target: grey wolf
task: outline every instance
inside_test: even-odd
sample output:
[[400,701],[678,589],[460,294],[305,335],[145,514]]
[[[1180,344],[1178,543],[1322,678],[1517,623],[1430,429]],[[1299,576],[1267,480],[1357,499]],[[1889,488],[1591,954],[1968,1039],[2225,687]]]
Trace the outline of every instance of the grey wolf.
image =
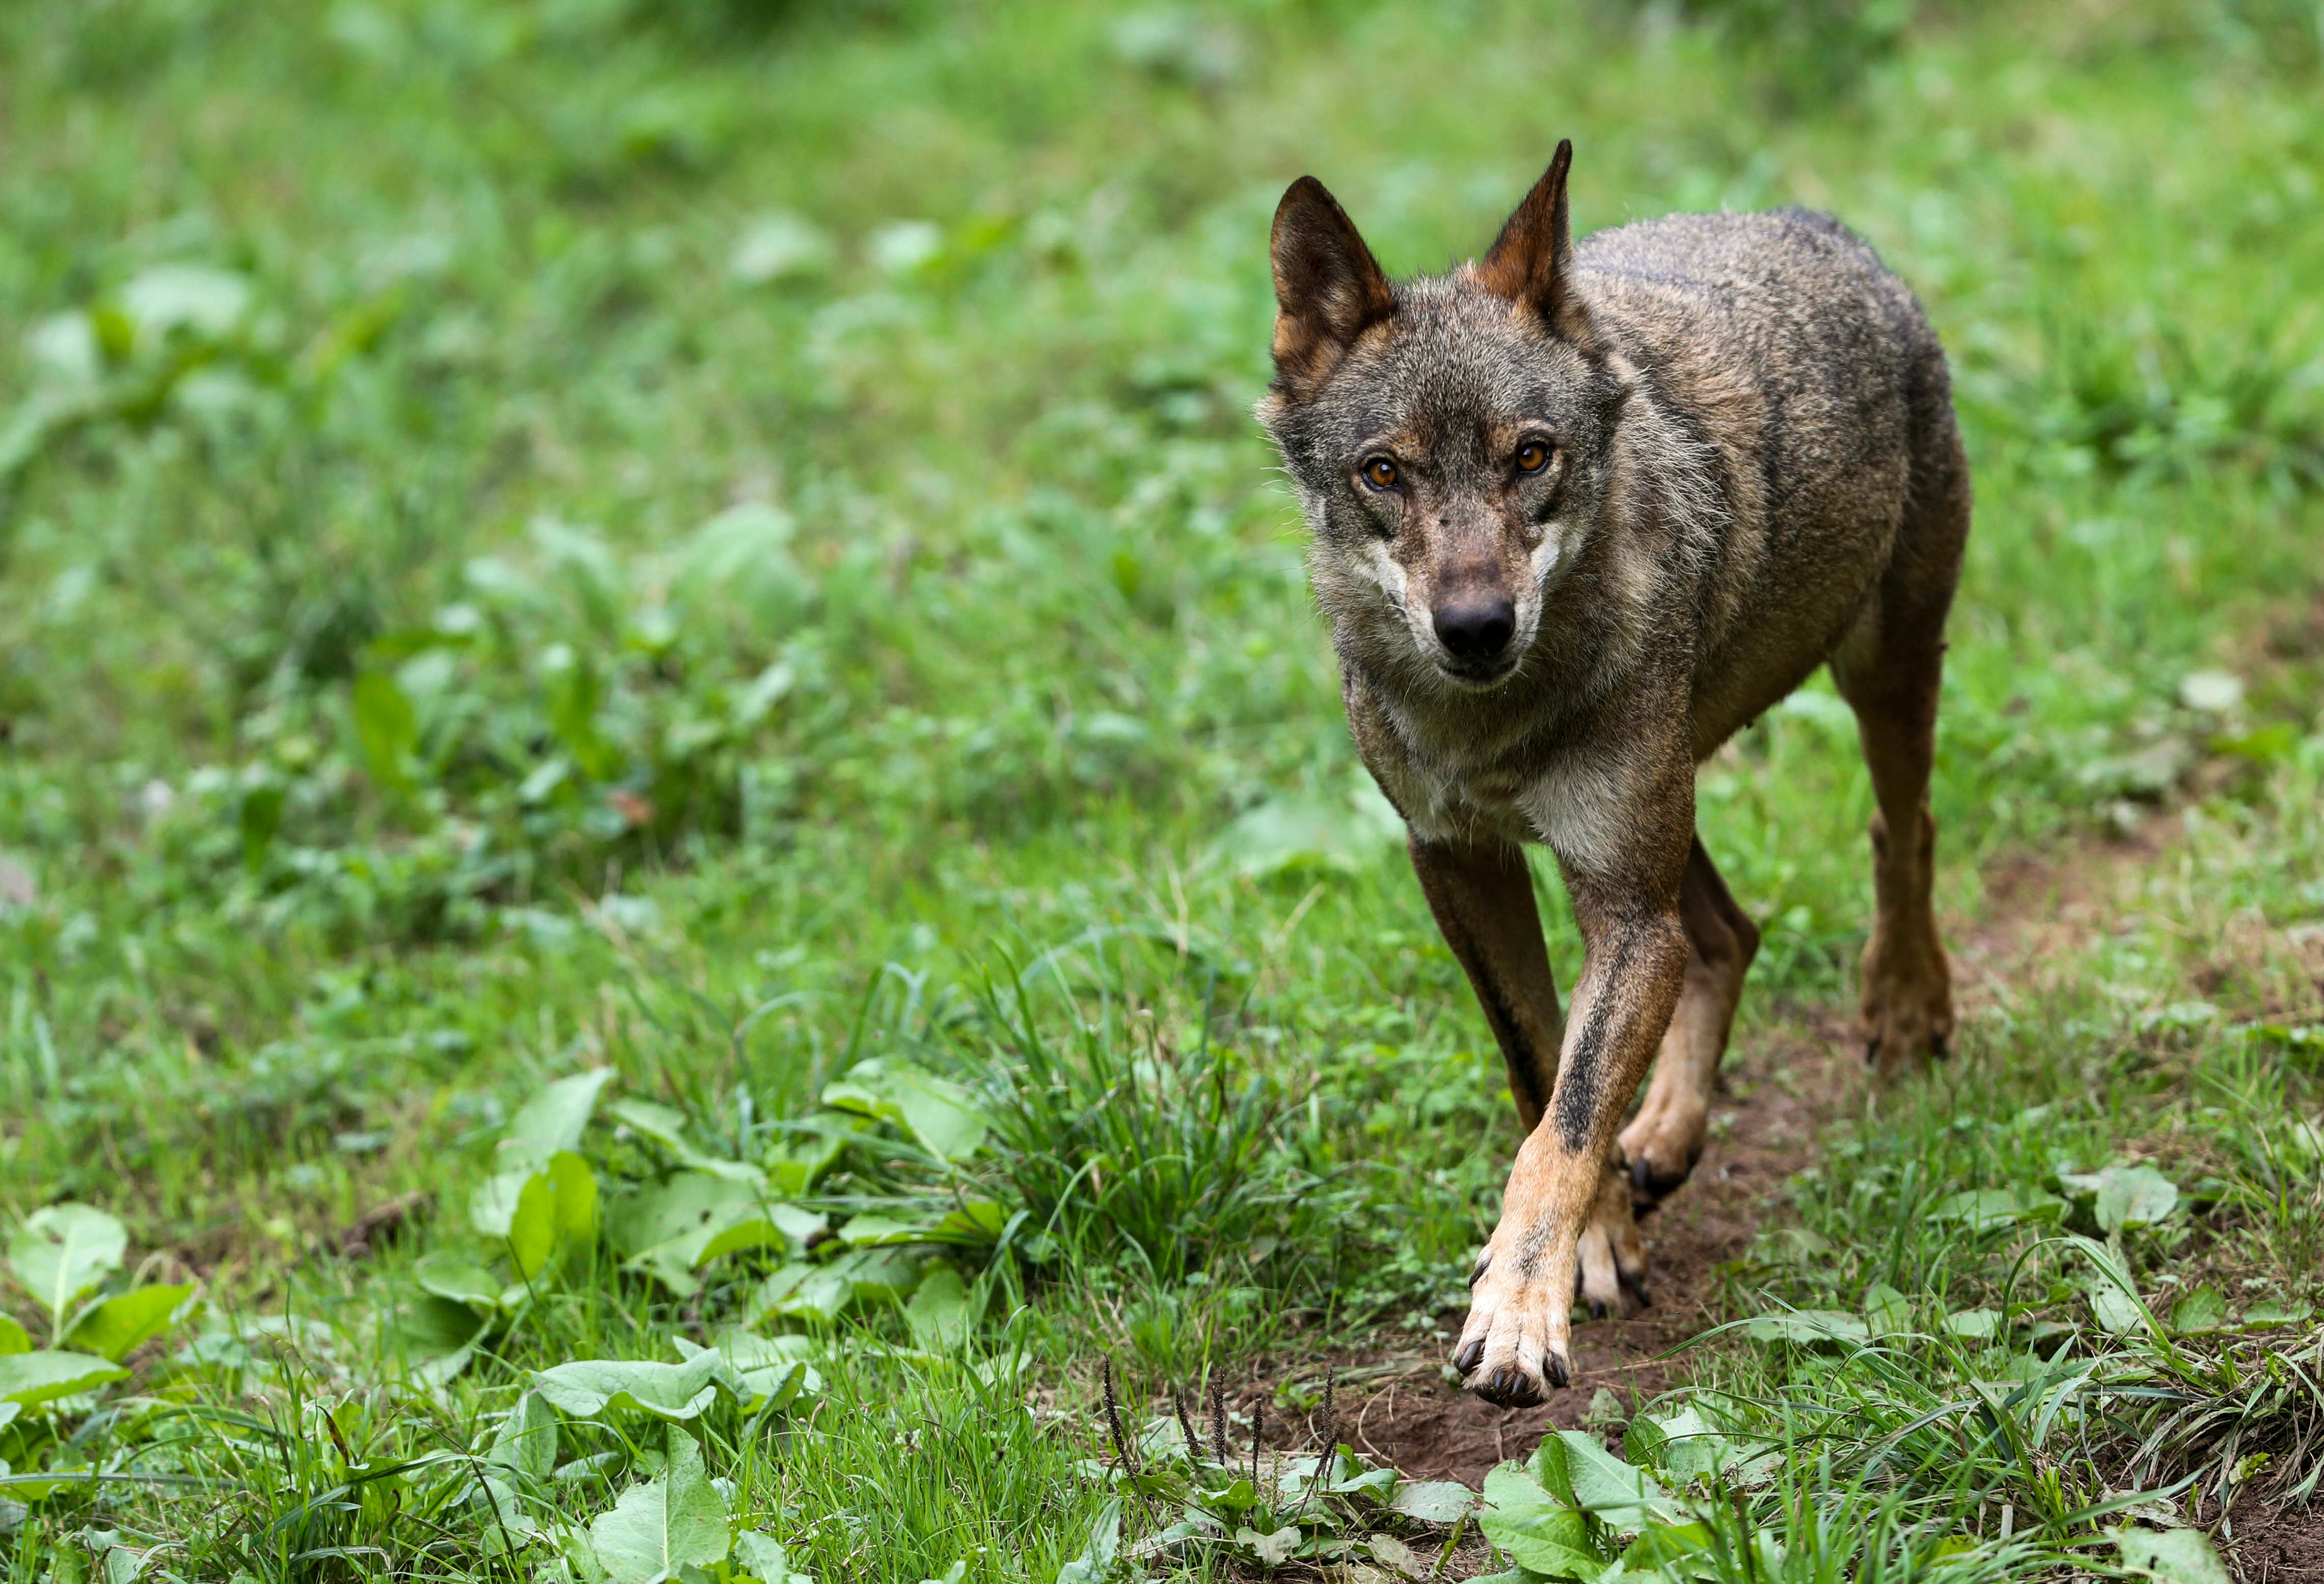
[[[1272,225],[1275,377],[1259,407],[1307,519],[1313,591],[1329,623],[1358,753],[1406,823],[1419,884],[1499,1042],[1524,1129],[1498,1226],[1478,1261],[1455,1363],[1481,1397],[1523,1404],[1569,1381],[1572,1302],[1628,1313],[1648,1301],[1636,1214],[1683,1182],[1703,1148],[1711,1089],[1760,932],[1733,900],[1695,831],[1695,767],[1826,663],[1856,718],[1878,806],[1870,829],[1877,909],[1862,962],[1861,1031],[1885,1070],[1941,1048],[1953,1025],[1949,969],[1930,903],[1935,830],[1927,802],[1945,625],[1970,517],[1970,486],[1941,348],[1911,292],[1837,220],[1807,212],[1674,216],[1571,240],[1566,142],[1481,260],[1400,283],[1388,279],[1336,200],[1311,176],[1290,186]],[[1555,854],[1586,948],[1569,1015],[1561,1013],[1522,848],[1535,842]],[[1653,1083],[1626,1126],[1623,1116],[1651,1064]]]

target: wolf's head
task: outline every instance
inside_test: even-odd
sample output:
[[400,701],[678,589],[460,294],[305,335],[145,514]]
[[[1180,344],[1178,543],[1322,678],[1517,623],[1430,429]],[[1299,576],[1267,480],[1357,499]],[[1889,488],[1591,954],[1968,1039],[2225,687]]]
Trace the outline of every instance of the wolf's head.
[[1572,144],[1561,142],[1553,162],[1480,262],[1399,284],[1389,282],[1341,207],[1312,176],[1288,189],[1274,220],[1270,252],[1279,309],[1272,343],[1277,375],[1259,413],[1282,451],[1314,536],[1312,558],[1319,598],[1346,646],[1417,681],[1439,679],[1462,690],[1489,690],[1518,671],[1540,627],[1544,608],[1596,529],[1606,493],[1609,447],[1628,385],[1610,367],[1575,287],[1565,187]]

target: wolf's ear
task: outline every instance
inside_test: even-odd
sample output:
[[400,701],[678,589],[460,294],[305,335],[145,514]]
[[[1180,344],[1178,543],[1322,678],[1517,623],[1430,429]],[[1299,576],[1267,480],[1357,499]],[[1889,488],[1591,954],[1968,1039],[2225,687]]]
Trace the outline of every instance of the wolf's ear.
[[1365,329],[1394,312],[1394,297],[1387,277],[1340,205],[1315,178],[1304,175],[1285,192],[1273,222],[1270,248],[1278,312],[1273,336],[1273,354],[1281,384],[1295,394],[1311,394]]
[[1561,140],[1547,170],[1509,218],[1477,271],[1480,283],[1496,294],[1533,307],[1547,327],[1559,335],[1585,344],[1591,339],[1588,313],[1573,287],[1567,181],[1572,155],[1571,140]]

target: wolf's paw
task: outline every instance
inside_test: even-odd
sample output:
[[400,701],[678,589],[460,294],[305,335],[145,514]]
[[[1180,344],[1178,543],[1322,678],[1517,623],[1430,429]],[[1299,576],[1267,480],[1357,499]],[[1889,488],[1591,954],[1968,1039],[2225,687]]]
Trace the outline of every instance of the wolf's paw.
[[1626,1178],[1609,1163],[1575,1241],[1536,1239],[1532,1227],[1502,1223],[1471,1274],[1472,1306],[1452,1359],[1470,1388],[1485,1400],[1505,1407],[1534,1405],[1574,1378],[1570,1349],[1571,1311],[1578,1299],[1599,1319],[1615,1311],[1627,1318],[1652,1302],[1644,1284],[1645,1252],[1631,1214]]
[[1687,1180],[1704,1150],[1708,1129],[1708,1107],[1697,1096],[1659,1106],[1651,1091],[1647,1102],[1618,1137],[1631,1209],[1637,1213],[1647,1211]]
[[1877,930],[1864,956],[1860,1032],[1865,1042],[1866,1061],[1892,1076],[1920,1057],[1944,1057],[1955,1024],[1946,956],[1932,934],[1914,946],[1891,945]]

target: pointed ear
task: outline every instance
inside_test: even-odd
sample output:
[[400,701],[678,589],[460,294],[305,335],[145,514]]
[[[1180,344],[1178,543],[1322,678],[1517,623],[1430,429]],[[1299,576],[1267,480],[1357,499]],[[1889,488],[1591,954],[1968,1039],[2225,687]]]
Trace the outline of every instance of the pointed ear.
[[1287,190],[1276,213],[1271,234],[1271,260],[1278,311],[1272,340],[1279,384],[1295,395],[1313,393],[1365,329],[1393,313],[1395,305],[1389,282],[1340,205],[1315,178],[1304,175]]
[[1588,314],[1572,285],[1572,257],[1566,181],[1572,157],[1572,141],[1561,139],[1549,167],[1508,221],[1477,271],[1480,283],[1496,294],[1533,307],[1547,327],[1559,335],[1585,344],[1591,338]]

